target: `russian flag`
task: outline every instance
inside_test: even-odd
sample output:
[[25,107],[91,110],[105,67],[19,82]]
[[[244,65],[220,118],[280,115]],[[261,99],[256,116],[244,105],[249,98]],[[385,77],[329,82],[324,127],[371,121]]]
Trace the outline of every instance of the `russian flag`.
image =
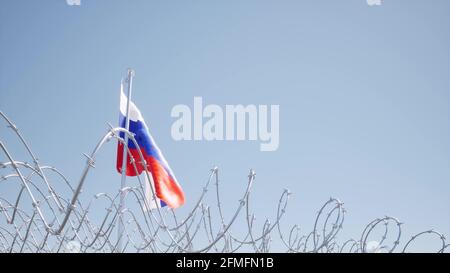
[[[141,174],[145,169],[145,164],[151,175],[152,181],[148,181],[146,174],[145,176],[146,188],[145,195],[150,208],[163,207],[167,205],[172,208],[177,208],[184,204],[185,200],[184,194],[182,189],[178,183],[172,171],[157,145],[149,132],[148,128],[139,110],[131,100],[129,106],[129,131],[133,134],[138,145],[137,147],[131,139],[128,140],[128,147],[136,165],[136,169],[131,161],[130,154],[127,155],[126,172],[126,176],[136,176]],[[126,107],[128,99],[123,91],[123,84],[121,84],[120,107],[120,111],[119,126],[126,128]],[[122,165],[124,148],[123,143],[119,141],[117,149],[117,162],[116,167],[118,172],[122,174]],[[142,164],[138,150],[141,151],[146,163]],[[154,199],[150,186],[154,189],[156,196],[156,200]],[[121,131],[120,136],[124,139],[125,134]]]

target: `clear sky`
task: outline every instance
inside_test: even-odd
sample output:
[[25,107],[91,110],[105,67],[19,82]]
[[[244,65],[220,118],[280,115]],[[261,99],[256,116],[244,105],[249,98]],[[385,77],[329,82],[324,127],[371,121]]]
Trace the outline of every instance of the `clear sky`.
[[[432,228],[450,235],[450,0],[386,0],[379,6],[369,6],[365,0],[291,1],[246,0],[212,1],[82,0],[80,6],[68,6],[64,0],[39,1],[9,0],[0,4],[0,107],[22,130],[43,163],[56,166],[68,176],[74,185],[79,179],[85,159],[81,154],[90,152],[107,129],[107,122],[117,125],[119,110],[119,83],[129,66],[136,70],[133,99],[140,109],[152,132],[187,195],[186,211],[193,205],[212,166],[220,166],[226,206],[233,212],[245,187],[248,170],[254,168],[258,175],[252,195],[254,208],[258,221],[275,217],[278,198],[284,187],[294,192],[282,225],[286,227],[299,223],[305,232],[312,229],[316,212],[330,196],[341,198],[348,212],[340,239],[358,238],[366,223],[377,217],[392,215],[405,222],[403,240],[413,233]],[[261,152],[256,141],[229,142],[174,141],[171,136],[171,108],[177,104],[193,105],[193,96],[202,96],[205,104],[280,104],[280,146],[276,152]],[[116,146],[114,142],[104,149],[84,194],[88,195],[104,191],[117,191],[121,179],[114,169]],[[17,158],[24,154],[2,126],[0,137]],[[431,246],[424,241],[423,249]]]

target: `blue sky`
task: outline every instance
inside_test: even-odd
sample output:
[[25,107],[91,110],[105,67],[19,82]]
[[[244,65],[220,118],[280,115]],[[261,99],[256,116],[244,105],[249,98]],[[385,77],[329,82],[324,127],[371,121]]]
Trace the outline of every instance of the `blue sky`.
[[[283,225],[287,227],[299,222],[305,231],[312,229],[315,212],[331,195],[344,201],[348,212],[341,238],[357,237],[370,220],[385,215],[397,216],[405,225],[405,237],[431,227],[450,235],[450,51],[450,1],[385,0],[381,6],[370,6],[363,0],[341,1],[123,1],[82,1],[80,6],[68,6],[64,0],[40,1],[3,1],[0,10],[0,109],[18,125],[42,161],[58,167],[75,183],[79,178],[85,159],[81,154],[90,152],[107,129],[107,121],[115,125],[118,121],[119,85],[129,66],[136,70],[133,97],[187,195],[187,208],[193,205],[212,165],[220,166],[226,204],[233,210],[245,186],[248,169],[253,168],[258,173],[253,196],[253,207],[259,220],[265,217],[275,218],[277,199],[285,187],[294,192]],[[258,142],[250,141],[231,142],[175,141],[171,138],[170,129],[174,119],[170,117],[171,108],[178,103],[193,106],[193,96],[202,96],[205,104],[280,104],[280,146],[276,152],[260,152]],[[121,176],[115,172],[115,144],[109,144],[99,157],[97,170],[87,186],[87,194],[103,191],[117,191]],[[1,138],[18,158],[25,154],[3,126]]]

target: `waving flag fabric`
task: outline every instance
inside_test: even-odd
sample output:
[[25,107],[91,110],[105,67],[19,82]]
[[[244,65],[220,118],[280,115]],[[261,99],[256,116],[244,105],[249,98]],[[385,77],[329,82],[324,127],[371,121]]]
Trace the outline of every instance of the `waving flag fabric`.
[[[168,206],[172,208],[176,208],[184,204],[185,199],[184,194],[173,173],[157,145],[149,132],[148,128],[139,110],[134,103],[130,100],[129,111],[129,131],[134,134],[137,142],[137,147],[131,139],[128,140],[128,147],[133,158],[128,154],[126,164],[126,176],[136,176],[145,171],[145,165],[151,174],[152,182],[145,178],[146,184],[146,196],[151,208]],[[126,128],[126,112],[127,98],[123,92],[122,84],[121,89],[119,126]],[[118,172],[122,174],[123,144],[119,141],[117,153],[117,163],[116,167]],[[154,200],[149,187],[153,187],[156,193],[156,200]],[[140,150],[146,162],[141,162],[139,151]],[[124,133],[120,133],[120,137],[124,138]],[[131,159],[135,161],[135,167]]]

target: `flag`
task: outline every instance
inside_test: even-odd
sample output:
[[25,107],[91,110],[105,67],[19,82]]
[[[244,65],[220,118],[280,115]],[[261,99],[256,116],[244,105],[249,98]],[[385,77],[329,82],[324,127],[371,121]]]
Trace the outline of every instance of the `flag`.
[[[126,176],[136,176],[145,171],[145,165],[151,174],[151,181],[148,181],[146,174],[145,176],[146,188],[145,195],[150,208],[163,207],[167,205],[172,208],[177,208],[184,204],[185,199],[183,191],[176,179],[172,171],[150,133],[146,124],[139,110],[131,100],[129,103],[129,131],[133,134],[138,146],[129,138],[128,145],[131,155],[135,162],[135,167],[129,154],[127,154],[126,169]],[[120,99],[120,111],[119,126],[126,128],[126,108],[128,99],[123,91],[123,84],[121,84]],[[116,167],[118,172],[122,174],[122,165],[124,148],[123,143],[119,141],[117,149],[117,162]],[[153,200],[153,195],[150,187],[153,187],[157,198]],[[139,153],[139,149],[142,154],[145,162],[142,162]],[[125,134],[120,131],[120,137],[124,138]]]
[[144,196],[145,194],[145,200],[146,204],[143,204],[142,207],[144,211],[152,210],[153,209],[160,208],[164,206],[166,206],[165,202],[156,196],[155,188],[152,177],[150,177],[150,181],[147,175],[144,175],[145,191]]

